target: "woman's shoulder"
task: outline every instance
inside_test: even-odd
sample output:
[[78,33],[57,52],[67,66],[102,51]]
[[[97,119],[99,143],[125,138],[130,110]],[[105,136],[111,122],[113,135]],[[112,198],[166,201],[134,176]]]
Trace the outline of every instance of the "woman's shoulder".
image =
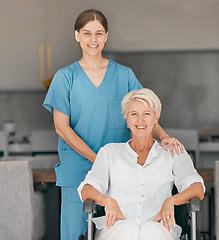
[[109,64],[110,64],[116,68],[118,70],[128,72],[133,70],[131,68],[121,64],[113,60],[109,59]]
[[125,143],[109,143],[105,145],[104,145],[101,149],[108,152],[115,151],[117,151],[125,146]]
[[128,84],[128,91],[131,91],[137,89],[141,89],[142,87],[142,86],[136,77],[133,71],[130,67],[125,66],[113,61],[114,60],[110,60],[112,66],[113,65],[114,67],[110,69],[114,71],[110,71],[114,74],[114,79],[116,79],[122,84]]
[[184,152],[182,153],[179,148],[179,153],[176,153],[175,147],[173,150],[173,156],[170,152],[169,146],[168,145],[168,150],[165,150],[161,144],[159,143],[161,142],[156,141],[155,148],[159,158],[160,157],[161,157],[167,160],[168,159],[172,161],[178,161],[180,159],[184,158],[188,158],[189,156],[188,152],[184,149]]
[[59,82],[66,82],[71,86],[73,82],[73,79],[76,77],[78,65],[78,62],[75,62],[69,65],[59,69],[56,73],[54,77],[55,80]]
[[64,74],[72,74],[70,75],[74,74],[78,67],[78,61],[77,61],[73,63],[58,70],[57,72],[62,72]]
[[157,155],[158,158],[162,158],[168,160],[166,159],[172,158],[172,156],[169,150],[170,149],[166,150],[162,147],[161,143],[156,140],[155,140],[154,144],[151,150],[155,151]]

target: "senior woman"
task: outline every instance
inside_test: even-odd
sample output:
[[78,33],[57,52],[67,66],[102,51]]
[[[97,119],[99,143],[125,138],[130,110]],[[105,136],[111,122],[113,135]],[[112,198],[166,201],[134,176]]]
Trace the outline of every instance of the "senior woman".
[[[186,203],[192,198],[197,198],[202,199],[204,196],[204,184],[202,179],[194,168],[192,161],[187,152],[171,155],[170,151],[165,151],[157,141],[152,138],[152,130],[157,126],[161,110],[161,104],[159,99],[152,90],[144,88],[143,89],[131,91],[125,96],[122,102],[122,110],[128,126],[132,133],[132,139],[125,143],[110,143],[101,148],[99,152],[92,168],[87,175],[84,181],[80,185],[78,189],[79,194],[82,200],[92,199],[98,204],[105,206],[106,213],[105,220],[105,227],[96,231],[95,240],[134,240],[138,239],[143,240],[152,239],[161,240],[166,240],[179,239],[176,233],[179,228],[175,223],[174,212],[174,205],[178,205]],[[173,196],[171,193],[174,182],[180,193]]]

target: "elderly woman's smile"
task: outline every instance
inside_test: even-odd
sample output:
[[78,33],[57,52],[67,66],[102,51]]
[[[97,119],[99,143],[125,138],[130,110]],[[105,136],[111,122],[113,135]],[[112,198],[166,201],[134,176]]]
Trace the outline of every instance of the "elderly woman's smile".
[[144,125],[146,126],[140,126],[136,125],[137,128],[142,129],[144,129],[148,126]]

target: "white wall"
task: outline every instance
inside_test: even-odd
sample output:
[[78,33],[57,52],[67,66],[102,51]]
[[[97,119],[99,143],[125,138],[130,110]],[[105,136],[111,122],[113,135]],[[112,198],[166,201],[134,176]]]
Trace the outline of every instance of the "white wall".
[[80,50],[75,42],[73,28],[75,20],[79,13],[88,8],[95,8],[101,10],[107,16],[109,23],[109,39],[106,46],[106,51],[132,51],[195,50],[212,50],[219,49],[219,33],[218,29],[219,21],[219,0],[185,0],[181,1],[171,0],[140,0],[136,1],[126,0],[112,0],[108,1],[98,0],[82,0],[78,1],[68,0],[0,0],[0,91],[21,90],[27,91],[32,90],[42,90],[43,88],[39,78],[40,74],[39,68],[38,49],[39,45],[43,44],[45,48],[44,59],[44,79],[48,78],[47,73],[48,68],[46,64],[47,59],[46,54],[46,45],[51,43],[52,49],[52,75],[60,68],[69,64],[76,60],[80,57]]
[[135,1],[127,0],[114,0],[106,1],[98,0],[84,1],[77,2],[72,13],[76,15],[81,11],[88,8],[96,8],[101,10],[107,17],[109,21],[110,36],[107,45],[107,49],[111,50],[126,51],[159,50],[184,50],[219,49],[219,33],[218,29],[219,19],[219,0],[185,0],[181,1],[171,0],[139,0]]
[[127,51],[158,50],[178,50],[219,49],[219,33],[218,29],[219,19],[219,1],[213,0],[185,0],[181,1],[173,0],[149,0],[131,1],[111,0],[106,3],[104,11],[109,19],[111,37],[108,46],[110,50]]

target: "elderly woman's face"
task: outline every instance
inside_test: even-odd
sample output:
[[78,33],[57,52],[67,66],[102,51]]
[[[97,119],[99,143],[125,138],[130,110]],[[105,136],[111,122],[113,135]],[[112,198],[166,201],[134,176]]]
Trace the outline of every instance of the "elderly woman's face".
[[126,117],[126,119],[127,123],[131,130],[134,135],[138,137],[145,137],[152,133],[153,127],[154,129],[154,124],[157,124],[159,117],[157,117],[154,111],[150,106],[148,102],[143,103],[139,101],[131,101],[128,107],[128,113]]

